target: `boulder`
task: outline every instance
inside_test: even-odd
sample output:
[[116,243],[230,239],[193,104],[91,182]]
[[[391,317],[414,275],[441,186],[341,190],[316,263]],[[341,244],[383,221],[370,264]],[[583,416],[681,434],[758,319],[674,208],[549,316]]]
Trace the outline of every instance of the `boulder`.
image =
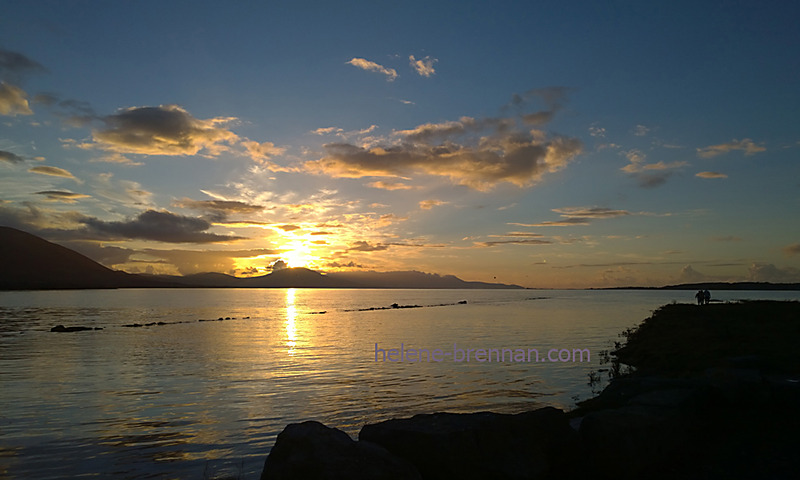
[[74,326],[66,327],[63,325],[58,325],[51,328],[50,332],[75,332],[82,331],[101,330],[101,328],[96,328],[81,326]]
[[[646,478],[680,454],[692,425],[690,420],[672,409],[659,406],[634,404],[618,408],[600,410],[589,413],[583,417],[579,430],[582,446],[582,460],[592,467],[593,474],[600,478],[630,479],[639,478]],[[638,397],[645,403],[659,403],[685,400],[684,392],[672,391],[668,393],[661,392],[657,395],[650,393],[648,398]]]
[[566,413],[548,406],[542,409],[514,415],[485,412],[466,414],[441,413],[417,415],[409,419],[396,419],[363,426],[358,440],[373,442],[413,464],[425,478],[500,479],[554,478],[564,472],[566,456],[574,451],[578,436],[570,426]]
[[392,455],[380,446],[364,441],[355,442],[343,431],[328,427],[316,421],[308,421],[300,423],[290,424],[278,435],[275,444],[265,462],[261,480],[316,479],[334,480],[335,479],[418,480],[422,478],[415,468],[403,460]]

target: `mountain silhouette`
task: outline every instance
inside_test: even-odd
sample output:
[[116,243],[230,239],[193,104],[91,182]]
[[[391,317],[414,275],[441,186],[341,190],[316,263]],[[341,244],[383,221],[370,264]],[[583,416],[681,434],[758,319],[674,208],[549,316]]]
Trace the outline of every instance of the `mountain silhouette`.
[[0,227],[0,290],[49,289],[141,288],[196,287],[224,288],[228,287],[245,288],[404,288],[411,289],[524,288],[516,285],[464,281],[452,275],[443,276],[415,271],[395,272],[334,272],[325,274],[302,267],[280,269],[259,277],[239,278],[221,273],[202,273],[182,276],[133,274],[112,270],[72,250],[28,233],[9,227]]
[[136,275],[112,270],[74,251],[31,234],[9,227],[0,227],[0,289],[6,290],[21,289],[80,289],[165,286],[159,282],[155,282]]

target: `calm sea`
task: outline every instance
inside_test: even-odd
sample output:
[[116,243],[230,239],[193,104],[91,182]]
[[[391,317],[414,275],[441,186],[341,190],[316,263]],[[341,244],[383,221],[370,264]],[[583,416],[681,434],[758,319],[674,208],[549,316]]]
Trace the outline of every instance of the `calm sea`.
[[[592,394],[587,373],[600,368],[600,351],[611,347],[620,332],[639,323],[663,303],[695,301],[691,291],[418,290],[221,289],[130,289],[101,291],[0,292],[0,478],[220,478],[227,475],[243,479],[257,478],[277,434],[289,423],[315,419],[356,436],[363,424],[420,413],[486,411],[513,413],[549,405],[569,409]],[[538,350],[541,361],[495,361],[477,362],[477,349]],[[383,362],[383,352],[402,347],[442,351],[430,361]],[[800,292],[713,292],[716,299],[800,299]],[[56,325],[102,327],[95,331],[52,333],[51,327]],[[566,355],[575,349],[590,350],[583,363]],[[547,361],[549,350],[561,351],[562,362]],[[420,308],[385,308],[393,304]]]

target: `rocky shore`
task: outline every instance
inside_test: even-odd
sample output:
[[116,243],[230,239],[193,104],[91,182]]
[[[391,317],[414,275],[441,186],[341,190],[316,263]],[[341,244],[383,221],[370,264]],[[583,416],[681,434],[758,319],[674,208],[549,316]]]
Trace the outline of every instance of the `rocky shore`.
[[435,413],[365,425],[355,441],[342,431],[311,421],[288,425],[279,436],[265,463],[261,479],[512,479],[615,478],[695,479],[796,478],[800,465],[796,453],[800,447],[800,350],[795,346],[800,336],[800,302],[754,301],[700,306],[677,304],[663,306],[637,328],[623,333],[626,340],[609,353],[608,362],[612,380],[600,394],[569,413],[550,407],[513,415],[484,412],[467,414]]

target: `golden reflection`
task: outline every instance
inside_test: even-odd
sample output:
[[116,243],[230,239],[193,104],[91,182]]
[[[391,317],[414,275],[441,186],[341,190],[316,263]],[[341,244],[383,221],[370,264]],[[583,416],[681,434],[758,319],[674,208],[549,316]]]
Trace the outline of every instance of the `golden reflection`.
[[286,290],[286,320],[287,346],[289,355],[294,355],[294,351],[296,344],[296,327],[295,323],[297,314],[295,303],[295,288],[290,288]]

